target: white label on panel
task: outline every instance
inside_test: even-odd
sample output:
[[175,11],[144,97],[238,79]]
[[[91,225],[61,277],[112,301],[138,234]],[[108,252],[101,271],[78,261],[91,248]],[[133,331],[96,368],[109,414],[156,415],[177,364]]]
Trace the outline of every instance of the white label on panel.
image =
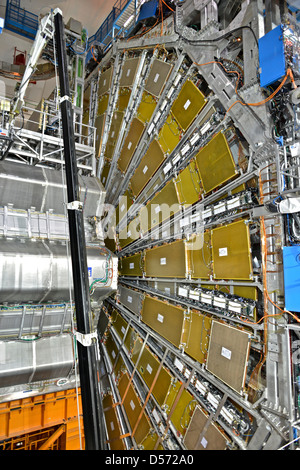
[[156,83],[158,81],[159,75],[158,73],[157,73],[154,78],[154,82]]
[[123,212],[125,208],[125,207],[124,203],[121,207],[121,212]]
[[126,76],[129,77],[130,73],[131,73],[131,69],[128,69],[127,72]]
[[162,323],[163,323],[164,317],[163,315],[159,314],[158,313],[157,320]]
[[106,79],[104,79],[103,82],[103,86],[107,85],[106,84]]
[[112,422],[110,422],[110,426],[112,431],[114,431],[114,423]]
[[116,356],[116,355],[115,351],[112,351],[112,355],[114,359]]
[[148,169],[148,167],[146,164],[145,167],[143,168],[143,172],[145,175]]
[[112,131],[111,137],[114,138],[115,131]]
[[130,229],[127,233],[127,237],[130,238],[131,234],[131,233]]
[[225,256],[229,255],[228,254],[228,250],[227,247],[223,247],[225,248],[219,248],[219,255],[220,257]]
[[128,144],[127,149],[128,147],[129,151],[132,145],[132,142],[130,141]]
[[160,209],[161,211],[159,204],[155,209],[155,210],[156,215],[159,211],[160,213]]
[[207,447],[208,441],[203,437],[201,441],[202,446],[205,448]]
[[187,100],[185,104],[184,105],[184,109],[187,110],[191,103],[190,100]]
[[134,269],[134,263],[130,263],[129,266],[130,269]]
[[167,261],[166,258],[160,258],[160,264],[162,265],[166,265]]
[[221,355],[230,360],[231,358],[231,351],[228,349],[224,347],[222,347],[221,354]]
[[132,303],[132,297],[130,296],[128,296],[127,301],[130,303]]
[[124,335],[125,334],[126,330],[124,326],[121,327],[121,331]]
[[131,399],[130,404],[130,405],[133,411],[135,409],[135,405],[133,401]]
[[153,370],[151,366],[150,365],[149,363],[146,368],[150,375],[151,373],[152,375],[152,370]]

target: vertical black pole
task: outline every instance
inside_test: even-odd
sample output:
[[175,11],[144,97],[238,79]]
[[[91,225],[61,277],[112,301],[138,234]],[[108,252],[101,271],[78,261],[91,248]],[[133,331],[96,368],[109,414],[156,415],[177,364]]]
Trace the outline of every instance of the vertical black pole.
[[[66,178],[68,202],[68,215],[73,278],[74,296],[76,313],[77,331],[84,335],[91,333],[92,326],[86,251],[83,215],[82,210],[74,205],[71,209],[69,204],[79,200],[78,179],[74,135],[73,112],[70,94],[63,20],[61,14],[57,13],[54,20],[55,24],[55,37],[59,75],[61,103],[60,105],[62,121]],[[103,417],[98,383],[97,366],[97,345],[93,339],[90,346],[84,346],[77,340],[78,349],[79,369],[83,415],[84,431],[86,450],[99,450],[104,448]]]

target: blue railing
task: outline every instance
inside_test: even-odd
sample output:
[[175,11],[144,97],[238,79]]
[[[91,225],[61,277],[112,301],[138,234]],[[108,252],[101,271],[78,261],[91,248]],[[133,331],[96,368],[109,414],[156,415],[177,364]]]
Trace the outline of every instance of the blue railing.
[[23,8],[20,7],[20,0],[7,0],[6,8],[5,21],[4,27],[23,36],[31,39],[35,38],[39,23],[38,16],[34,14],[29,12]]
[[[111,12],[101,25],[95,34],[89,38],[89,47],[95,43],[99,43],[108,45],[112,39],[112,33],[115,26],[116,21],[128,6],[133,0],[117,0],[114,5]],[[108,37],[108,44],[105,43],[105,41]]]

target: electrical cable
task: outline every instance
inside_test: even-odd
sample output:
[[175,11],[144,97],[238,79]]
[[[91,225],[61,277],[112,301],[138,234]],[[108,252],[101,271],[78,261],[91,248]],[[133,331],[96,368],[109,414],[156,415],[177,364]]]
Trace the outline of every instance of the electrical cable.
[[285,76],[280,84],[277,88],[270,96],[263,100],[259,102],[253,103],[247,103],[243,102],[240,100],[235,101],[228,109],[226,113],[227,114],[232,108],[235,104],[239,103],[244,106],[251,106],[255,107],[260,106],[268,102],[274,98],[282,88],[286,82],[289,77],[290,77],[294,87],[297,88],[296,84],[295,83],[293,74],[290,68],[288,68]]

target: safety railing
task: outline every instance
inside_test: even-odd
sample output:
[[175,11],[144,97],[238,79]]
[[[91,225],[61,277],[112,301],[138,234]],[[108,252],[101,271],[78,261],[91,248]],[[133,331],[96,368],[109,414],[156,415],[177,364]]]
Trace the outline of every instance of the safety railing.
[[105,44],[105,40],[109,37],[107,45],[109,45],[113,39],[112,35],[113,29],[117,20],[121,15],[126,8],[135,0],[117,0],[114,5],[110,13],[101,25],[94,35],[89,38],[89,47],[96,42],[99,43]]
[[20,0],[7,0],[6,8],[5,21],[5,28],[21,35],[28,38],[33,39],[35,38],[38,27],[39,22],[38,16],[26,10],[20,6]]

